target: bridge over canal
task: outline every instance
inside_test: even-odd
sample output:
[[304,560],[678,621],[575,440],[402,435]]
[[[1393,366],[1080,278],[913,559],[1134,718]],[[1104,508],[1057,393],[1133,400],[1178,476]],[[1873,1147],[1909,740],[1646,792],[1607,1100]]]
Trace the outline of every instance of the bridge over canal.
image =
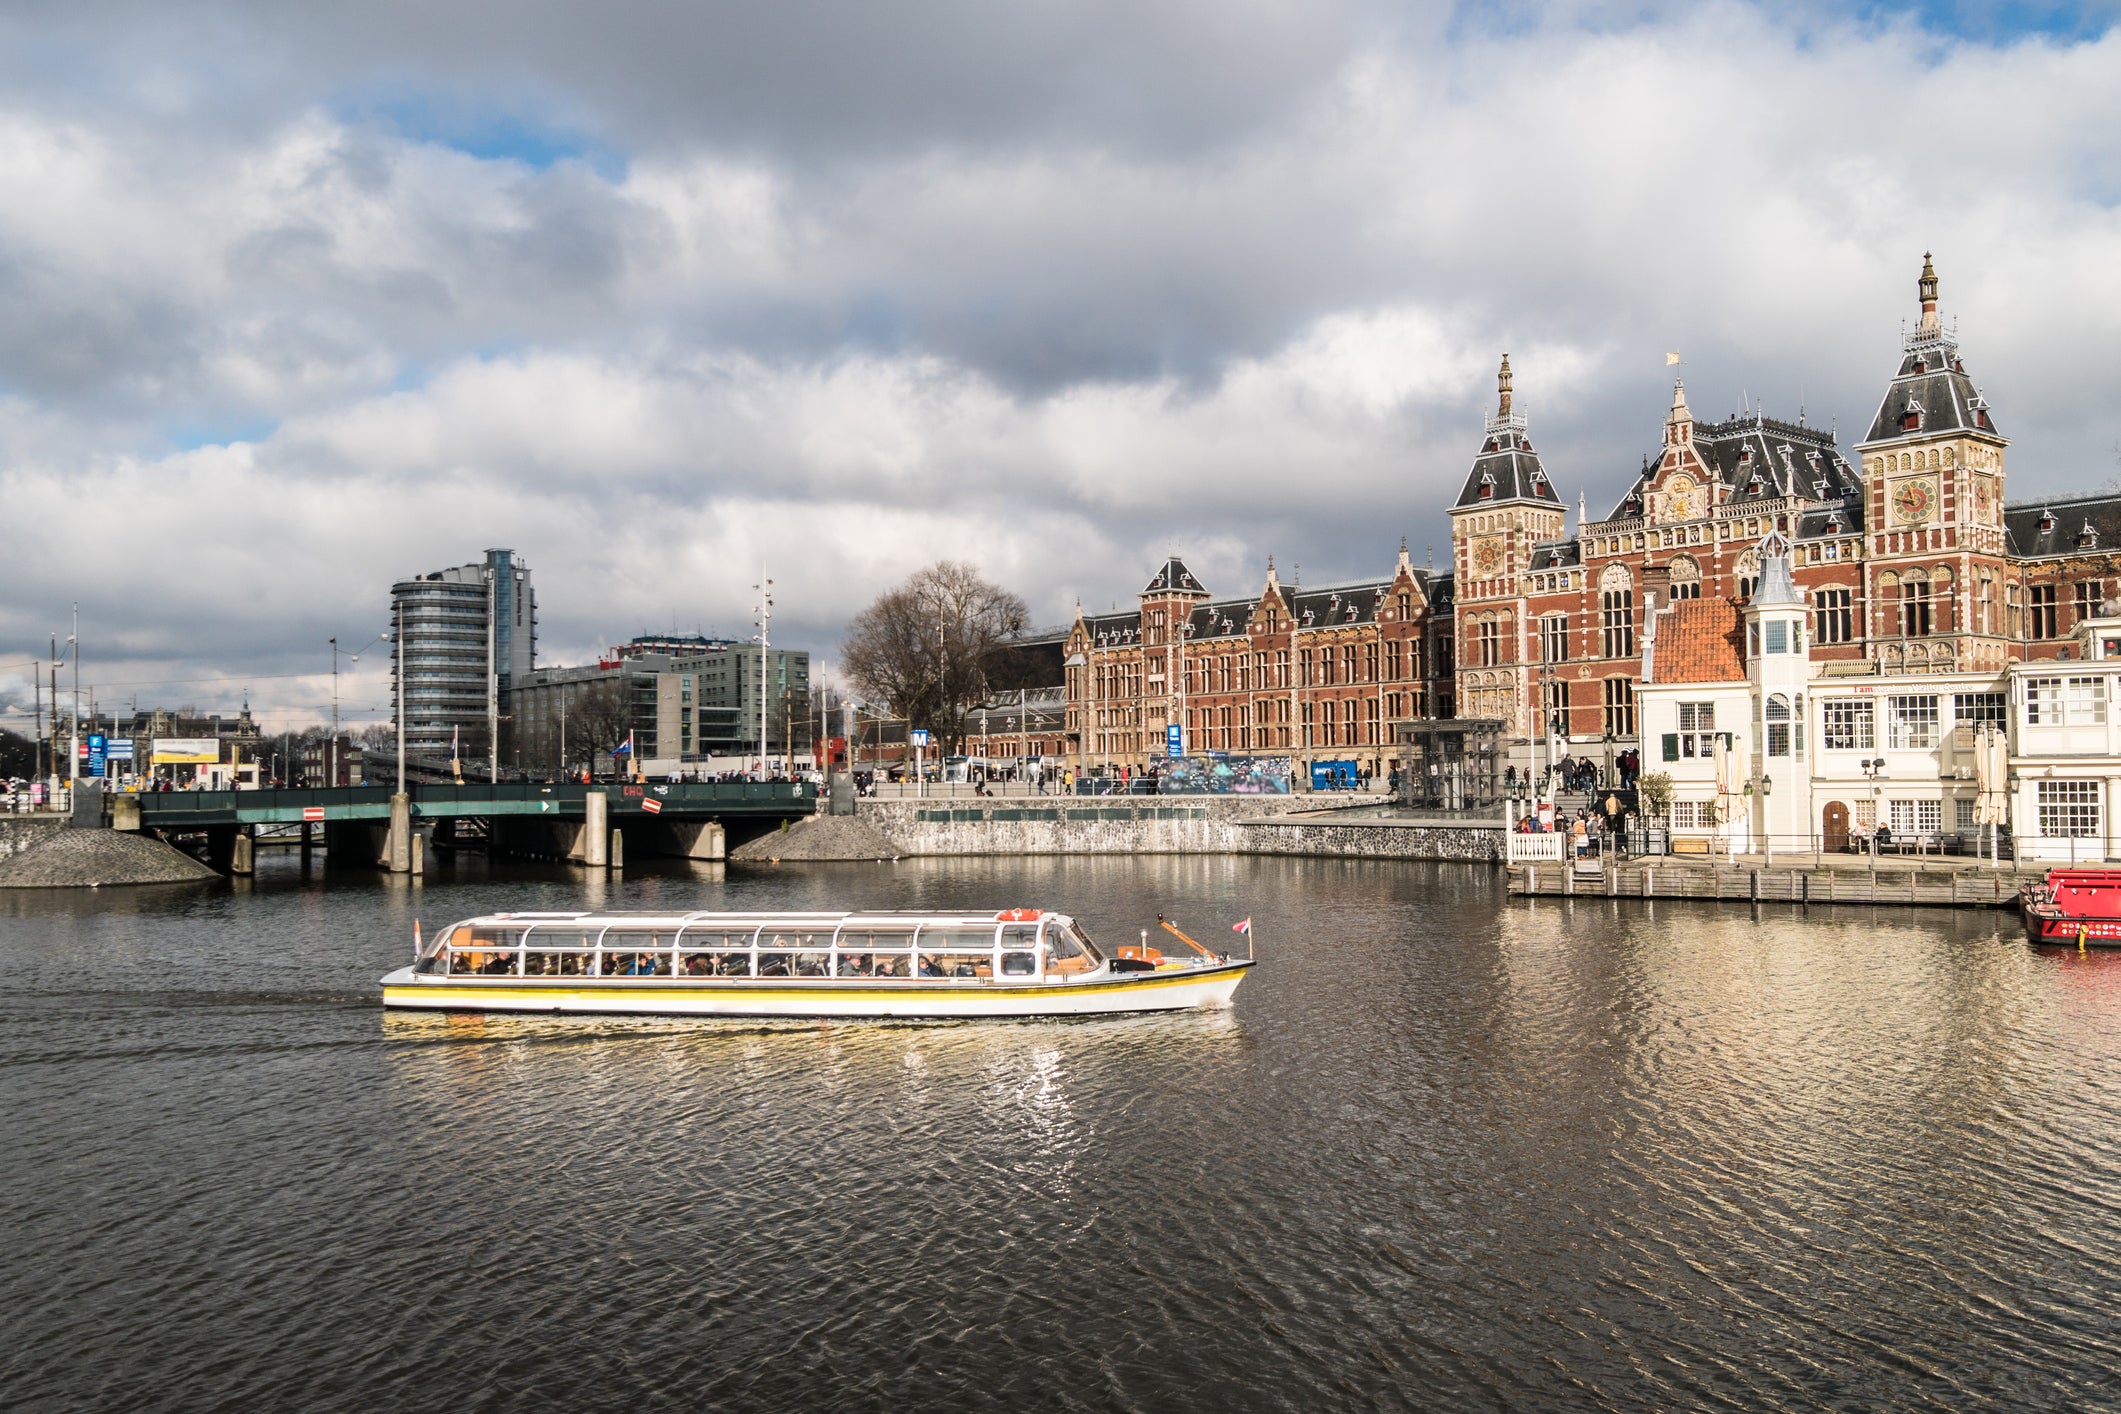
[[112,822],[120,829],[150,831],[164,836],[203,835],[216,866],[240,873],[249,871],[255,839],[261,830],[294,834],[306,848],[320,832],[330,854],[360,859],[399,872],[419,872],[429,841],[452,847],[474,832],[459,827],[469,822],[493,853],[567,858],[596,868],[622,862],[626,852],[721,860],[733,834],[739,842],[815,812],[817,788],[804,783],[518,783],[414,786],[402,796],[382,787],[145,793],[112,800]]

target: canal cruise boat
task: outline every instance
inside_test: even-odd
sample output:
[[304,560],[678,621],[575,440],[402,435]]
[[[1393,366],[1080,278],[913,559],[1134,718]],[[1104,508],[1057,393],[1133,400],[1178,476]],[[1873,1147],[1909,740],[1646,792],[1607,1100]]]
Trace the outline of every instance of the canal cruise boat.
[[2025,884],[2020,891],[2020,909],[2028,939],[2033,944],[2121,947],[2121,870],[2090,868],[2053,868],[2043,882]]
[[1002,1018],[1071,1016],[1225,1007],[1254,961],[1214,953],[1160,917],[1159,925],[1193,951],[1169,957],[1144,942],[1107,953],[1068,915],[1031,908],[993,913],[694,913],[678,915],[569,912],[498,913],[455,923],[423,945],[415,935],[415,962],[382,978],[384,1006],[424,1010],[764,1017]]

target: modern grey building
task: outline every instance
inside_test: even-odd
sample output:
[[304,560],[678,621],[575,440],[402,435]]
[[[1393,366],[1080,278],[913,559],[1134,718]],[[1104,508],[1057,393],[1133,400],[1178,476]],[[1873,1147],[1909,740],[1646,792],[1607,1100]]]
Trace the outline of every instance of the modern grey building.
[[482,560],[397,582],[393,587],[393,702],[403,714],[407,751],[417,755],[447,754],[455,732],[466,756],[485,757],[490,715],[499,716],[516,680],[527,678],[535,664],[536,602],[529,569],[509,549],[493,549]]
[[[758,753],[758,649],[724,640],[643,637],[621,647],[595,667],[535,669],[515,682],[509,709],[517,728],[514,747],[504,762],[539,771],[590,763],[599,773],[610,766],[609,749],[630,731],[639,763],[661,770],[719,759],[730,766]],[[778,759],[810,750],[809,663],[807,652],[774,650],[768,654],[768,755]]]

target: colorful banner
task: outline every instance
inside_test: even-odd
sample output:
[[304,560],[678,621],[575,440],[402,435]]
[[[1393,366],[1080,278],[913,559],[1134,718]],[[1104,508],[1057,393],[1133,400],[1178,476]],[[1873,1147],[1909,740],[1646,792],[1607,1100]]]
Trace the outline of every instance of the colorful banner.
[[175,738],[154,739],[152,747],[151,762],[156,765],[179,764],[191,765],[218,764],[221,759],[221,742],[214,738],[197,739]]
[[1293,767],[1289,757],[1214,756],[1171,759],[1164,764],[1158,789],[1164,794],[1288,794],[1292,791]]

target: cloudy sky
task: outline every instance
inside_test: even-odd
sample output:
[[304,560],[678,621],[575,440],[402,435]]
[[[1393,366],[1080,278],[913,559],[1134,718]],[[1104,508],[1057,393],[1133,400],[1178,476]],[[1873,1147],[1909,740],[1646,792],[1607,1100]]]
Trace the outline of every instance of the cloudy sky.
[[[2121,42],[2111,5],[1373,4],[1360,0],[901,0],[297,3],[14,3],[0,26],[0,708],[27,708],[26,671],[79,601],[84,677],[100,700],[229,707],[244,694],[280,724],[329,710],[329,636],[351,646],[385,626],[390,581],[513,546],[535,570],[545,662],[573,662],[646,629],[748,634],[761,557],[778,583],[777,640],[833,658],[843,621],[874,594],[935,557],[965,557],[1024,595],[1042,623],[1129,597],[1173,548],[1218,592],[1255,588],[1269,554],[1310,582],[1382,572],[1402,537],[1446,555],[1445,505],[1465,471],[1506,349],[1536,441],[1565,493],[1608,508],[1658,434],[1669,391],[1663,353],[1682,350],[1694,409],[1838,420],[1846,449],[1877,406],[1925,249],[2006,435],[2014,497],[2094,488],[2115,478],[2121,427]],[[387,717],[387,681],[373,652],[345,683],[350,718]]]

